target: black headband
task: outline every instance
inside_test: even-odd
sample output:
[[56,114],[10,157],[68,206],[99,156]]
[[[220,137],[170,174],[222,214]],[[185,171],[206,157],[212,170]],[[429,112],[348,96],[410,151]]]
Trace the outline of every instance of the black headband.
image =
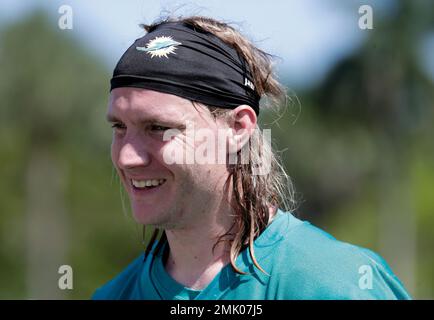
[[251,72],[246,62],[236,50],[211,33],[203,31],[186,23],[176,22],[166,22],[156,27],[141,38],[137,39],[127,50],[116,65],[111,82],[111,90],[120,87],[138,87],[173,94],[191,100],[218,107],[233,109],[242,104],[246,104],[252,107],[258,116],[260,97],[254,88]]

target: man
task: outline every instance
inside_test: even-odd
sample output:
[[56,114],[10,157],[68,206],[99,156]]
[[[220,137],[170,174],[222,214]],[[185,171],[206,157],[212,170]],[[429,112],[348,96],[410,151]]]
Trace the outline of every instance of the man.
[[145,226],[153,226],[155,230],[147,250],[116,277],[95,292],[93,299],[403,299],[410,298],[401,283],[382,259],[371,251],[338,241],[319,229],[294,217],[291,213],[294,202],[290,182],[256,123],[260,108],[259,99],[265,96],[277,101],[283,90],[273,75],[269,58],[235,30],[222,22],[201,16],[181,19],[171,19],[145,27],[148,33],[133,44],[120,59],[113,73],[107,118],[113,124],[112,161],[129,196],[136,221]]

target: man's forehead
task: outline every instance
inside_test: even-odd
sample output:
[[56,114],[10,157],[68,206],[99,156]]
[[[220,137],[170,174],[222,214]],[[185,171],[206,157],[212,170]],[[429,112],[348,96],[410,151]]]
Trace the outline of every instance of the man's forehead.
[[161,93],[149,90],[126,90],[120,89],[113,90],[110,97],[107,114],[107,119],[111,120],[122,117],[131,117],[137,120],[148,120],[157,119],[180,120],[193,117],[197,111],[190,101],[173,95]]

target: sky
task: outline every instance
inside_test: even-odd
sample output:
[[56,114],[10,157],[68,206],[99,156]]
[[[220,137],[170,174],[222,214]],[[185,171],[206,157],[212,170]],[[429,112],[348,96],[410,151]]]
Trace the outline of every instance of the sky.
[[[150,23],[159,17],[163,9],[186,15],[192,13],[210,16],[235,23],[236,27],[259,47],[267,52],[276,56],[275,67],[277,75],[290,87],[296,89],[312,87],[319,84],[336,63],[359,48],[368,37],[370,30],[361,30],[358,26],[359,14],[358,9],[361,4],[369,4],[373,7],[375,28],[375,18],[393,13],[395,0],[276,0],[267,2],[251,0],[210,0],[204,1],[126,0],[122,1],[104,0],[53,0],[49,1],[37,0],[0,0],[0,28],[27,15],[36,9],[41,8],[49,14],[55,27],[60,16],[59,7],[67,4],[73,9],[73,29],[63,31],[70,33],[102,59],[109,69],[113,69],[118,59],[133,41],[145,33],[137,26],[141,23]],[[433,64],[426,53],[432,46],[432,39],[421,47],[421,59]]]

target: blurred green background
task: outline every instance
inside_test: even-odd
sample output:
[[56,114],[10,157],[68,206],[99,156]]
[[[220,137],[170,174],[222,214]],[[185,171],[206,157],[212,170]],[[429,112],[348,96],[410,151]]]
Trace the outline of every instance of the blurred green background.
[[[110,158],[111,127],[104,121],[111,70],[94,51],[57,26],[57,20],[42,10],[34,10],[22,18],[0,26],[0,299],[88,299],[95,289],[117,274],[142,250],[141,226],[134,224],[127,199],[113,170]],[[272,137],[294,182],[300,202],[297,215],[312,222],[341,240],[369,248],[383,256],[414,298],[434,299],[434,78],[426,72],[427,65],[422,63],[417,44],[421,37],[434,33],[434,6],[432,1],[400,1],[393,13],[375,21],[375,27],[367,33],[368,40],[350,55],[339,60],[323,80],[311,88],[295,90],[284,114],[261,113],[263,127],[272,129]],[[70,265],[74,272],[73,290],[59,290],[57,282],[60,265]],[[434,63],[434,49],[428,51],[431,68]]]

